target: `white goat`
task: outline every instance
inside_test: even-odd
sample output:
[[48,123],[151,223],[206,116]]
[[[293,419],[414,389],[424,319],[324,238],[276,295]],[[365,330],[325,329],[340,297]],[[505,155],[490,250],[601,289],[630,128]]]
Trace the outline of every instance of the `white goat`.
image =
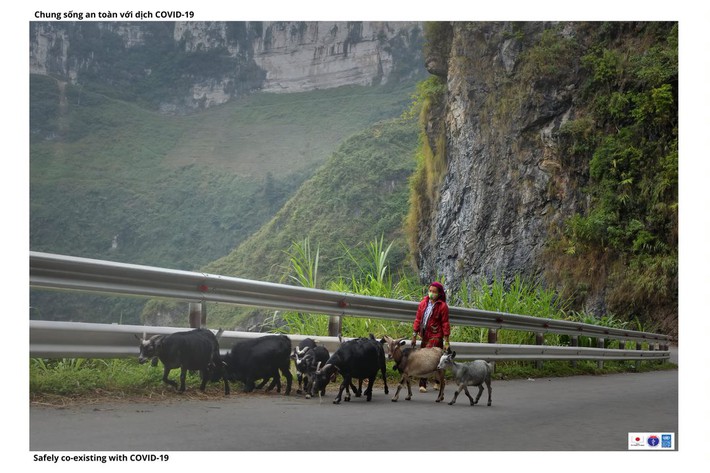
[[[448,404],[453,405],[462,389],[468,397],[472,406],[478,402],[483,392],[483,388],[482,384],[485,383],[488,391],[488,401],[487,405],[491,407],[491,395],[492,391],[491,384],[492,365],[482,360],[476,360],[466,363],[457,363],[453,361],[456,355],[456,351],[449,353],[444,353],[441,357],[438,366],[439,369],[451,368],[454,378],[454,382],[458,385],[458,389],[455,393],[453,399]],[[475,401],[468,391],[467,386],[477,386],[479,391]]]

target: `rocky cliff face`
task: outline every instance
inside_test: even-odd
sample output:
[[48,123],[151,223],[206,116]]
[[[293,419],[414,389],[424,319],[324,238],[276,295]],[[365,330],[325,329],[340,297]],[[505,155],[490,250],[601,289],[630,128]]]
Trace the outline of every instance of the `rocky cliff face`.
[[[174,88],[177,96],[161,99],[160,108],[169,112],[177,112],[220,104],[251,90],[262,90],[270,92],[296,92],[350,85],[370,85],[384,83],[420,73],[423,69],[420,53],[422,40],[421,25],[416,22],[186,22],[164,23],[32,23],[30,35],[30,73],[52,75],[75,84],[90,80],[97,80],[116,85],[121,81],[141,82],[150,86],[151,81],[160,81],[161,69],[176,68],[183,79]],[[147,50],[162,52],[159,56],[148,56]]]
[[[534,275],[541,270],[540,258],[550,225],[556,225],[576,207],[580,197],[573,188],[567,188],[556,171],[560,168],[556,155],[555,137],[561,126],[575,114],[574,95],[580,80],[573,69],[565,71],[555,82],[533,79],[525,70],[523,53],[539,42],[544,25],[540,23],[521,26],[505,23],[461,24],[454,24],[446,57],[427,57],[430,71],[443,77],[446,82],[445,104],[428,119],[443,124],[447,170],[439,189],[439,199],[419,232],[419,265],[423,278],[430,279],[442,273],[450,285],[459,286],[463,279],[520,274]],[[570,30],[560,33],[573,39],[575,32]]]
[[266,73],[263,90],[271,92],[283,92],[302,91],[353,84],[366,85],[385,83],[392,78],[396,67],[407,69],[414,65],[396,64],[396,52],[392,52],[394,44],[419,46],[419,25],[415,23],[359,22],[313,22],[291,23],[278,22],[264,24],[264,33],[255,43],[255,61]]
[[410,217],[410,236],[422,279],[430,280],[443,275],[452,290],[466,281],[521,275],[563,288],[563,295],[575,297],[575,309],[644,318],[672,333],[677,328],[677,197],[677,109],[677,31],[672,23],[456,23],[427,30],[427,70],[439,79],[443,93],[435,96],[423,119],[430,171],[428,192],[412,192],[416,207]]

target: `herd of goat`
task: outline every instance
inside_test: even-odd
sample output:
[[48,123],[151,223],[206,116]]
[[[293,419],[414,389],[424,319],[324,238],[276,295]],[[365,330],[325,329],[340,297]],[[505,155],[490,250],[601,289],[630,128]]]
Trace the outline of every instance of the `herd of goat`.
[[[357,397],[364,395],[370,402],[375,378],[381,372],[385,394],[389,393],[386,374],[386,359],[393,360],[395,368],[402,376],[392,401],[396,402],[405,383],[408,391],[407,400],[412,399],[411,380],[433,377],[439,385],[438,403],[444,399],[445,370],[449,369],[458,388],[449,404],[454,404],[462,389],[473,405],[478,402],[486,385],[488,392],[487,406],[491,406],[491,364],[481,360],[465,363],[454,362],[456,353],[438,348],[421,348],[405,347],[407,341],[386,336],[379,340],[372,335],[342,342],[333,354],[308,337],[292,350],[292,341],[285,335],[267,335],[235,343],[227,355],[221,355],[218,340],[223,331],[216,334],[206,328],[186,331],[140,339],[139,363],[151,361],[154,367],[160,361],[164,368],[162,381],[184,392],[187,371],[199,371],[201,376],[200,390],[204,391],[207,383],[223,381],[225,396],[230,393],[230,382],[239,381],[243,383],[245,392],[261,389],[271,380],[268,390],[275,388],[281,393],[281,376],[286,379],[285,394],[290,394],[293,378],[290,368],[292,359],[295,364],[299,394],[304,393],[306,398],[325,395],[326,385],[335,381],[339,374],[342,378],[334,403],[339,404],[345,391],[345,401],[350,401],[350,390]],[[168,378],[170,370],[180,368],[180,384]],[[475,400],[469,393],[468,386],[479,387]],[[363,394],[362,387],[365,379],[368,384]]]

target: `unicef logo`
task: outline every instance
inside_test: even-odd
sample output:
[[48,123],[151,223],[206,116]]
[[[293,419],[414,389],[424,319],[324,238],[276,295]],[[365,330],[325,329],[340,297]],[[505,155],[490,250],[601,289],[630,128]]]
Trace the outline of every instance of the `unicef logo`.
[[658,437],[654,435],[650,436],[649,436],[647,440],[647,444],[652,447],[656,447],[659,445],[660,441]]

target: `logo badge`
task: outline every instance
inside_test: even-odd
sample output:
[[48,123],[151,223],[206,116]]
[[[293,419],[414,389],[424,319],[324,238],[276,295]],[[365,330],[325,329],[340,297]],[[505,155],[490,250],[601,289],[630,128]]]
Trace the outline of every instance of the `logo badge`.
[[659,450],[663,449],[670,450],[675,450],[675,433],[663,433],[641,432],[630,432],[628,435],[628,450]]

